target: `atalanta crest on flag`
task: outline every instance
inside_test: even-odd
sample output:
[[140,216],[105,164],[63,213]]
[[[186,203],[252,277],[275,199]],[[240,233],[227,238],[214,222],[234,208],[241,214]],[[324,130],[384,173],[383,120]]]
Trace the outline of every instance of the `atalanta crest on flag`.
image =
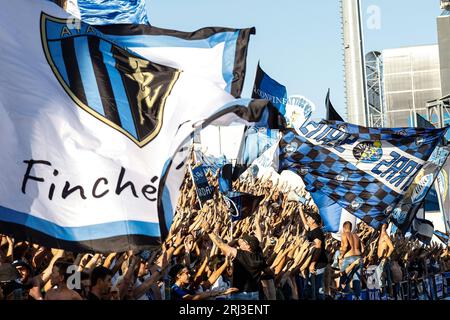
[[54,18],[42,12],[41,19],[41,36],[46,57],[53,71],[66,92],[78,106],[105,124],[117,130],[129,138],[141,148],[154,139],[160,131],[163,123],[164,106],[169,95],[180,74],[180,70],[151,62],[137,55],[118,46],[95,28],[77,20]]

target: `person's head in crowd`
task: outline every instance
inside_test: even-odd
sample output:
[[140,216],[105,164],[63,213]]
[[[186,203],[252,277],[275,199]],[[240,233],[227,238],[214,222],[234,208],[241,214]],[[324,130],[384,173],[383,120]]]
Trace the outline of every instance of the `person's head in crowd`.
[[75,289],[80,295],[82,297],[85,299],[87,299],[89,291],[90,291],[90,277],[89,273],[85,272],[81,272],[80,280],[81,288],[79,289]]
[[6,299],[17,286],[16,280],[20,279],[20,275],[19,273],[15,267],[8,263],[4,263],[0,264],[0,288],[2,292],[3,298],[4,299]]
[[[125,291],[122,295],[119,290],[119,292],[122,296],[122,300],[134,300],[133,292],[134,288],[134,281],[130,281],[128,287],[122,289]],[[122,277],[120,277],[114,287],[118,287],[117,288],[121,287],[122,281],[125,279]],[[114,296],[110,294],[110,298],[112,298]],[[112,290],[113,286],[111,289]]]
[[139,268],[136,269],[136,271],[135,275],[137,278],[141,278],[148,274],[148,266],[147,262],[142,259],[141,259],[139,264]]
[[321,225],[321,218],[319,214],[317,212],[310,210],[309,212],[308,210],[306,217],[306,221],[310,229],[318,227]]
[[29,264],[24,261],[18,260],[17,260],[12,263],[12,267],[13,265],[19,273],[20,277],[20,281],[23,283],[26,283],[32,276],[32,268]]
[[272,203],[269,208],[269,212],[271,215],[280,213],[280,205],[277,203]]
[[174,283],[180,287],[186,287],[189,285],[190,281],[190,271],[188,267],[182,264],[177,264],[171,268],[169,272],[169,275]]
[[91,292],[95,293],[96,295],[100,295],[100,297],[104,297],[108,295],[112,286],[112,274],[111,270],[102,266],[97,266],[92,270],[91,277]]
[[345,221],[343,225],[343,230],[346,232],[351,232],[352,228],[352,223],[349,221]]
[[120,296],[119,289],[117,286],[113,286],[110,291],[110,300],[120,300]]
[[231,279],[233,275],[233,269],[232,265],[228,265],[225,270],[223,274],[222,274],[226,279],[231,280]]
[[67,280],[68,278],[71,274],[68,269],[71,265],[71,264],[65,261],[60,261],[59,259],[54,265],[51,273],[50,280],[52,287],[56,287],[55,286],[59,287],[67,284]]
[[246,251],[254,253],[260,253],[261,250],[259,241],[255,236],[247,234],[244,234],[238,241],[239,248],[244,251]]

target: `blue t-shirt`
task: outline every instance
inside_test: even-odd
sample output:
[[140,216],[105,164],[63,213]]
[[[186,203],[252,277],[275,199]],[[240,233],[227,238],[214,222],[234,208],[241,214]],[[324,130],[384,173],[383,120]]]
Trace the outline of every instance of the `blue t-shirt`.
[[195,295],[195,291],[179,287],[177,284],[174,284],[171,288],[171,300],[183,300],[183,297],[186,295]]

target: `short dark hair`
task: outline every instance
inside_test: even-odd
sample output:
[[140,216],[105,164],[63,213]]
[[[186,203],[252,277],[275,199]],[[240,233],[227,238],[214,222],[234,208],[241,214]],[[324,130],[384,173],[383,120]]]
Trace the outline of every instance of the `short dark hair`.
[[316,224],[320,225],[322,221],[320,214],[318,214],[318,213],[314,211],[310,211],[306,214],[313,219]]
[[352,229],[352,223],[349,221],[345,221],[343,225],[344,228],[349,227],[347,228]]
[[105,267],[101,266],[97,266],[92,270],[91,277],[91,287],[93,287],[98,283],[96,282],[100,279],[104,281],[108,275],[112,277],[112,271],[109,269]]
[[62,260],[59,260],[55,262],[54,267],[57,267],[60,275],[63,276],[65,282],[68,279],[69,275],[67,272],[67,270],[72,264],[66,261]]
[[187,267],[183,264],[176,264],[171,268],[169,272],[169,276],[171,277],[173,281],[175,281],[177,277],[184,268],[186,268]]
[[90,276],[88,272],[83,271],[82,273],[81,271],[81,278],[82,282],[84,280],[90,280]]

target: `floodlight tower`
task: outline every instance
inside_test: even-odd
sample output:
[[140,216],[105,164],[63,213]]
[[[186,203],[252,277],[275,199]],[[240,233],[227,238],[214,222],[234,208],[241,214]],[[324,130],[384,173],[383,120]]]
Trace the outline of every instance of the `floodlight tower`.
[[346,103],[347,119],[350,123],[366,126],[368,125],[367,119],[368,112],[365,67],[365,62],[361,13],[361,0],[341,0],[342,36],[343,36],[344,56]]

